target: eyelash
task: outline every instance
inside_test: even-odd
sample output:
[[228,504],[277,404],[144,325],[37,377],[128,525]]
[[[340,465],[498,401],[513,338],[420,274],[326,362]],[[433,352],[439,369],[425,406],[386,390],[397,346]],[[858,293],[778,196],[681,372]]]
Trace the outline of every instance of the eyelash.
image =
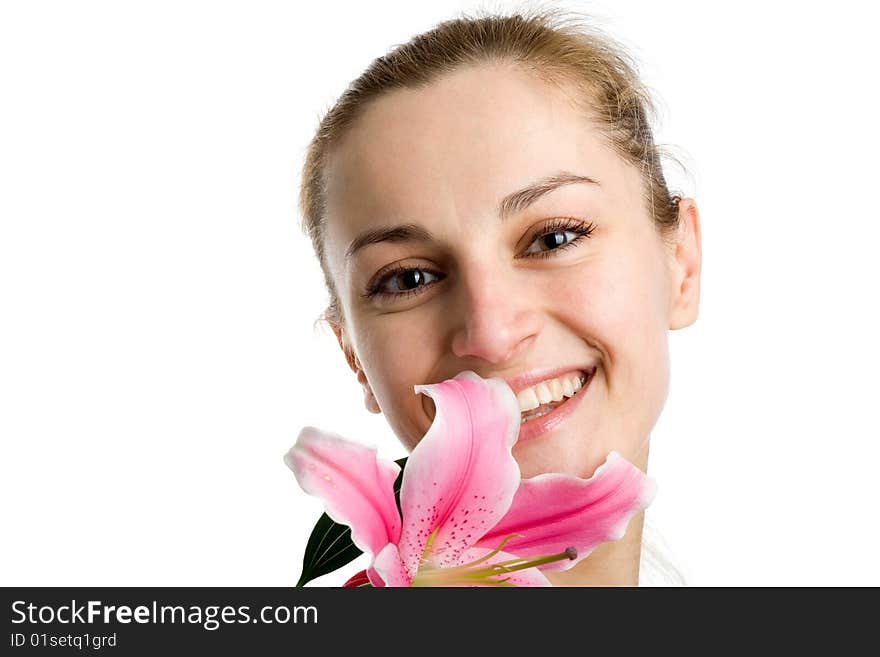
[[[560,232],[571,232],[577,235],[574,239],[553,249],[519,257],[544,259],[550,257],[555,257],[555,254],[570,247],[577,246],[582,243],[584,238],[589,238],[595,229],[595,225],[575,218],[563,217],[554,220],[542,227],[532,235],[528,245],[529,247],[540,237]],[[434,282],[412,288],[401,292],[393,293],[384,292],[380,289],[388,279],[401,274],[413,271],[425,272],[435,276],[443,275],[430,269],[397,265],[390,269],[380,273],[368,287],[367,292],[361,296],[368,298],[386,298],[403,299],[420,293],[425,289],[432,286]]]

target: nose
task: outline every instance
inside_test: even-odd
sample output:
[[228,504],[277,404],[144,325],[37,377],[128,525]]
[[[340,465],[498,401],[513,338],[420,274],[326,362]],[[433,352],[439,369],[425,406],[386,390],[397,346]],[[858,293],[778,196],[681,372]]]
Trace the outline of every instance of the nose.
[[536,305],[529,295],[528,290],[516,285],[513,273],[486,266],[479,266],[462,273],[461,303],[453,319],[456,325],[452,342],[452,353],[461,358],[475,358],[497,365],[516,357],[535,339],[540,330],[540,314]]

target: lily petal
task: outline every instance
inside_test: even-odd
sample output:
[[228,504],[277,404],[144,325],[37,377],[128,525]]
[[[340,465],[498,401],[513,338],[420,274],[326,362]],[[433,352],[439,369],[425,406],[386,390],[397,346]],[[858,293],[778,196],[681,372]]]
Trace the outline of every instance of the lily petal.
[[404,472],[400,497],[403,521],[399,551],[410,579],[415,577],[429,537],[433,535],[428,557],[435,568],[458,563],[465,550],[473,545],[507,512],[520,481],[520,469],[510,451],[519,433],[520,411],[516,396],[503,379],[484,379],[472,371],[464,371],[441,383],[414,386],[415,392],[428,395],[435,403],[435,418],[430,428],[409,456]]
[[[405,569],[396,545],[389,542],[376,556],[368,575],[374,586],[405,587],[410,586],[411,580]],[[374,579],[378,575],[381,581]]]
[[345,439],[338,435],[321,431],[313,427],[306,427],[301,430],[296,443],[285,456],[285,462],[293,471],[300,485],[306,492],[323,499],[328,516],[336,522],[350,526],[352,541],[362,551],[374,555],[388,544],[399,541],[401,522],[392,488],[401,468],[397,464],[379,459],[375,449]]
[[545,473],[522,481],[508,513],[478,544],[485,547],[496,545],[506,536],[512,534],[520,535],[506,542],[505,548],[519,557],[530,557],[561,552],[573,545],[579,554],[575,560],[556,562],[542,566],[542,570],[566,570],[586,556],[601,543],[622,538],[632,516],[645,509],[653,499],[656,492],[656,484],[640,470],[615,452],[611,452],[589,480],[557,473]]

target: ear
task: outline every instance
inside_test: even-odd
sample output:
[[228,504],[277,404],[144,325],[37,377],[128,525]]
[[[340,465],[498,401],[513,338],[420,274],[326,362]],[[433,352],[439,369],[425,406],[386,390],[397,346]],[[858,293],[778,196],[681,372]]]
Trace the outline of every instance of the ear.
[[669,313],[669,329],[674,330],[689,326],[695,322],[698,315],[701,267],[701,234],[699,213],[694,198],[682,198],[679,202],[679,226],[671,262],[671,289]]
[[340,324],[335,324],[331,323],[331,327],[344,354],[347,362],[349,366],[356,375],[359,383],[364,387],[364,403],[368,411],[378,414],[382,412],[372,391],[370,385],[354,351],[348,341],[345,334],[344,329]]

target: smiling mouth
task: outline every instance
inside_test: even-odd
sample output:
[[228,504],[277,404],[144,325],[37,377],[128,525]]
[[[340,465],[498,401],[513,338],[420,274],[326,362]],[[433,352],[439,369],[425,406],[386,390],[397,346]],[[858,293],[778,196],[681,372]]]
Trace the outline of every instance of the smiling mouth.
[[[578,376],[562,380],[560,385],[559,380],[551,380],[551,382],[543,382],[526,391],[522,391],[517,395],[521,408],[527,409],[521,411],[521,425],[525,423],[551,413],[579,394],[586,389],[595,374],[596,368],[589,370],[580,372]],[[555,399],[548,399],[548,397],[555,397]]]
[[[541,403],[538,395],[545,394],[539,387],[545,385],[551,381],[544,381],[529,389],[537,394],[533,399],[530,393],[525,390],[520,391],[516,396],[521,408],[525,408],[528,410],[521,410],[521,425],[549,414],[563,406],[571,399],[585,391],[594,377],[597,370],[595,366],[590,369],[577,372],[577,382],[573,378],[569,378],[572,390],[563,384],[562,399],[554,399]],[[430,396],[421,394],[421,403],[427,417],[429,426],[434,422],[436,414],[436,407]],[[551,382],[550,389],[551,395],[555,397],[561,396]]]

